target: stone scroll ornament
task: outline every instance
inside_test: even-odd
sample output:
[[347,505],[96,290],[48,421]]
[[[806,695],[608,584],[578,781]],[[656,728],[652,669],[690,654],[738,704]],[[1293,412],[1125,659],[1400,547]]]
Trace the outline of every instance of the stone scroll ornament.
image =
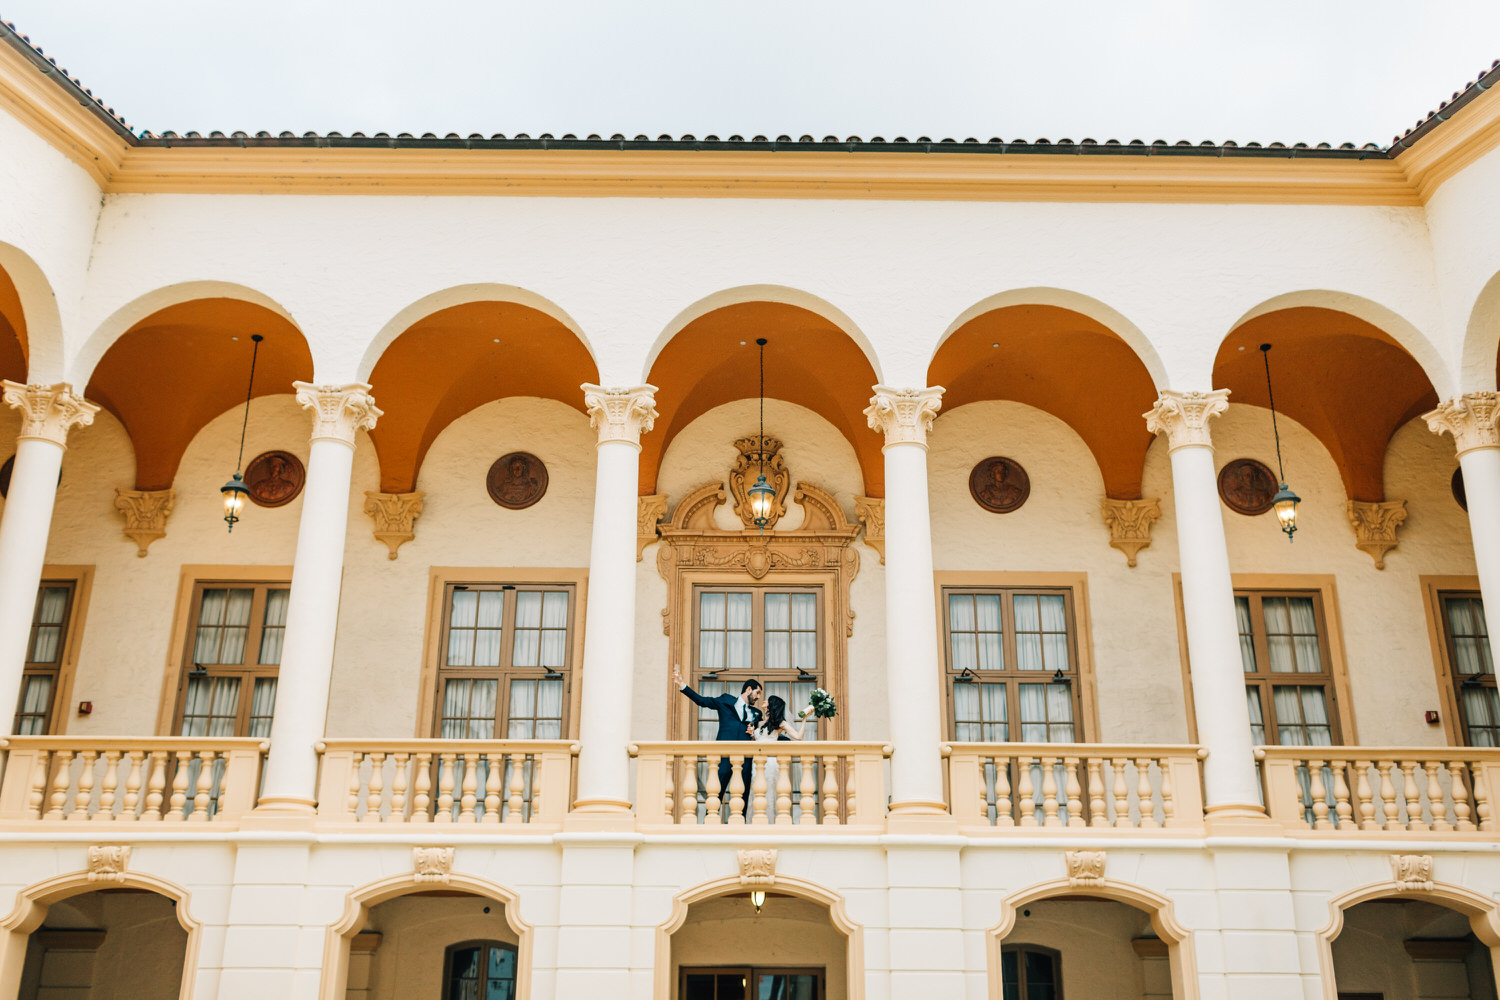
[[525,452],[512,452],[497,459],[489,469],[486,479],[486,486],[491,499],[498,505],[510,510],[521,510],[531,507],[541,500],[547,491],[549,480],[547,468],[540,458]]
[[1023,506],[1029,497],[1031,487],[1029,477],[1022,466],[1011,458],[992,456],[976,464],[969,477],[969,488],[974,501],[985,510],[998,514],[1011,513]]

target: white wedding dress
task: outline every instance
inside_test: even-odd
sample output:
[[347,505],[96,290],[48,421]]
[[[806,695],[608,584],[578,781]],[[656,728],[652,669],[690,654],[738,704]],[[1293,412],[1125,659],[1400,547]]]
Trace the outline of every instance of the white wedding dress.
[[[778,761],[773,758],[764,758],[764,770],[766,781],[767,814],[774,818],[776,810],[778,770]],[[779,731],[768,731],[761,728],[757,728],[752,731],[752,740],[761,743],[778,743]],[[761,769],[761,759],[757,758],[756,770]],[[753,797],[753,790],[747,790],[747,799]]]

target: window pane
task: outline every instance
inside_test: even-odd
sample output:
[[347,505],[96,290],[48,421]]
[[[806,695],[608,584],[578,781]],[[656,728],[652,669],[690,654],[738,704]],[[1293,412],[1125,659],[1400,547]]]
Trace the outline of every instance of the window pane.
[[770,630],[788,630],[791,624],[790,603],[791,594],[766,594],[765,599],[765,629]]
[[714,671],[723,669],[725,665],[725,634],[721,631],[712,631],[702,630],[700,634],[700,648],[699,652],[700,668],[705,671]]
[[221,631],[220,659],[216,662],[223,664],[243,664],[254,593],[253,589],[235,589],[229,590],[224,613],[224,626]]
[[789,632],[772,632],[768,631],[765,637],[765,668],[770,669],[784,669],[791,667],[791,645]]
[[47,714],[50,704],[53,684],[52,677],[46,674],[28,674],[24,680],[20,709],[15,722],[15,732],[19,735],[45,735]]
[[1019,631],[1036,632],[1040,630],[1040,614],[1037,595],[1016,595],[1014,599],[1014,608],[1015,628]]
[[206,676],[189,677],[187,688],[180,736],[233,737],[237,719],[240,689],[240,677]]
[[440,724],[440,737],[448,739],[494,739],[498,679],[453,678],[445,681],[443,715]]
[[44,586],[39,590],[34,619],[31,645],[26,661],[32,663],[56,663],[60,657],[65,616],[70,588]]
[[728,633],[728,644],[726,652],[726,668],[739,670],[751,668],[752,663],[751,640],[751,633],[748,630]]
[[455,590],[451,596],[450,626],[454,628],[472,628],[476,625],[478,600],[478,593],[473,591],[461,591]]
[[700,597],[700,627],[705,630],[722,630],[725,626],[725,595],[720,593],[702,593]]
[[267,590],[263,628],[260,643],[258,661],[259,665],[279,665],[282,653],[287,611],[290,589],[281,588]]
[[1252,742],[1256,745],[1266,745],[1266,734],[1261,700],[1260,689],[1255,686],[1246,686],[1247,700],[1252,733]]
[[803,593],[791,595],[792,607],[792,617],[791,626],[793,630],[808,631],[816,629],[816,612],[817,600],[816,595]]
[[249,722],[249,730],[246,735],[255,738],[268,738],[270,734],[278,682],[276,677],[268,678],[263,677],[255,679],[253,688]]
[[1255,673],[1256,665],[1250,599],[1245,596],[1235,596],[1235,605],[1243,670],[1248,673]]
[[732,593],[726,595],[726,627],[731,630],[750,630],[752,621],[752,599],[750,593]]
[[1459,691],[1470,747],[1500,747],[1500,695],[1494,688],[1477,686],[1462,686]]
[[1489,646],[1482,601],[1477,598],[1459,597],[1447,597],[1445,601],[1450,635],[1453,639],[1455,655],[1455,671],[1461,675],[1488,674],[1495,673]]
[[974,597],[970,595],[950,594],[949,599],[949,621],[950,629],[955,632],[971,632],[975,630],[975,618]]
[[33,630],[32,647],[26,662],[38,664],[56,663],[59,658],[63,630],[61,626],[39,625]]
[[976,636],[972,633],[965,633],[954,631],[950,636],[951,660],[951,669],[958,672],[965,670],[975,670],[977,666],[976,645]]
[[791,667],[805,669],[811,672],[817,672],[820,666],[818,654],[817,637],[816,632],[793,632],[792,637],[792,658]]

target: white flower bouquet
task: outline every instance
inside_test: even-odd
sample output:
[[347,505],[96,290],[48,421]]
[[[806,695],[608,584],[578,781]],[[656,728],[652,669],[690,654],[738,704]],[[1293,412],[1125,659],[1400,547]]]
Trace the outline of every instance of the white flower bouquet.
[[837,711],[835,699],[823,688],[815,688],[811,695],[810,705],[799,713],[799,718],[805,719],[812,715],[820,719],[834,717]]

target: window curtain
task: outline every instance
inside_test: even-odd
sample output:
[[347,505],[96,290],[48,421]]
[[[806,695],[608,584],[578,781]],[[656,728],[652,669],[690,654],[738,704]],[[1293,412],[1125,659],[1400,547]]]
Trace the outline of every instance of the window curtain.
[[274,589],[267,592],[264,626],[261,637],[258,661],[260,665],[279,665],[282,655],[287,609],[289,602],[289,589]]
[[1255,652],[1253,638],[1253,629],[1249,597],[1235,597],[1235,605],[1239,636],[1243,670],[1248,674],[1256,671]]

